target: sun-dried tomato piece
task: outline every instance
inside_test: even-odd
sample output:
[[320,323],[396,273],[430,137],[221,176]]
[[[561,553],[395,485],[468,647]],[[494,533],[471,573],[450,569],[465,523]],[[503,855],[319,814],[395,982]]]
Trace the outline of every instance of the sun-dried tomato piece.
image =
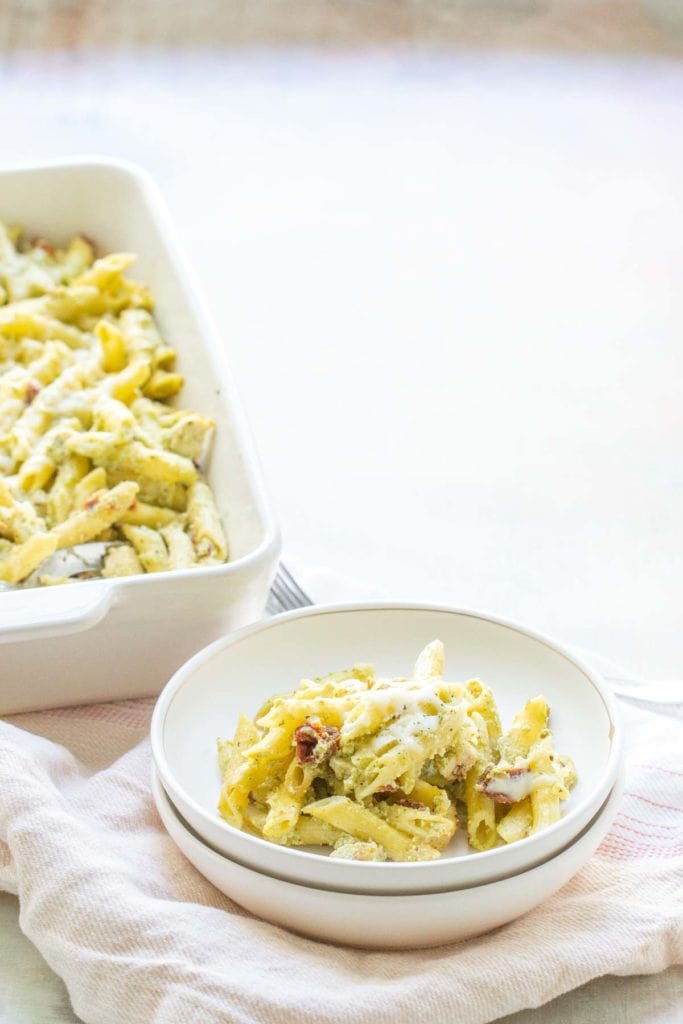
[[427,805],[421,802],[408,799],[409,798],[400,798],[394,801],[395,805],[409,808],[419,810],[427,809]]
[[319,764],[328,759],[337,751],[339,744],[339,731],[336,727],[324,725],[319,718],[310,715],[295,731],[294,735],[296,750],[296,759],[301,764],[314,763]]

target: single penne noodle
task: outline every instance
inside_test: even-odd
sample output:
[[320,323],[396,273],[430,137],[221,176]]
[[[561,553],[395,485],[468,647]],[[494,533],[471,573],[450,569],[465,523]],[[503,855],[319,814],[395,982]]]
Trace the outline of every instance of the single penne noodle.
[[[139,526],[146,526],[155,530],[159,530],[170,525],[177,525],[183,534],[182,524],[185,519],[181,513],[176,512],[172,509],[154,505],[138,500],[132,508],[123,514],[120,521],[125,524]],[[192,562],[196,561],[189,537],[185,534],[188,554]],[[169,536],[163,532],[164,540],[169,546]]]
[[137,357],[107,381],[107,387],[111,396],[129,406],[139,395],[141,390],[151,373],[151,364],[147,358]]
[[457,817],[455,813],[455,809],[447,793],[443,788],[431,784],[421,779],[416,782],[411,794],[412,799],[423,803],[434,812],[445,817],[452,818],[457,828]]
[[442,678],[444,670],[444,647],[442,641],[436,640],[428,644],[419,654],[416,662],[413,674],[413,678],[417,680],[436,678]]
[[51,533],[57,540],[56,546],[60,548],[73,546],[91,540],[108,527],[118,520],[123,512],[128,509],[135,500],[138,489],[137,484],[129,482],[116,485],[112,490],[97,492],[89,498],[84,509],[73,512],[64,522],[53,527]]
[[258,740],[252,745],[246,753],[247,759],[251,762],[260,764],[263,769],[259,775],[260,782],[268,775],[269,769],[268,764],[287,756],[291,753],[293,735],[296,728],[305,721],[305,715],[300,715],[285,721],[283,724],[271,728],[267,728],[265,732],[260,732]]
[[295,827],[288,837],[287,844],[294,846],[333,846],[344,837],[344,833],[326,822],[317,820],[313,817],[302,814],[299,818]]
[[54,553],[57,547],[57,539],[49,533],[36,533],[23,542],[11,548],[0,557],[0,580],[10,584],[16,584],[23,580],[33,572],[45,558]]
[[497,841],[495,802],[489,797],[477,790],[476,785],[481,774],[485,767],[485,761],[480,761],[468,772],[465,782],[464,800],[467,812],[467,831],[470,845],[476,850],[486,850],[492,848]]
[[[161,527],[159,531],[165,542],[168,550],[169,568],[174,569],[187,569],[193,567],[196,563],[196,557],[192,542],[180,523],[176,521]],[[166,510],[159,510],[166,513]]]
[[560,817],[560,802],[556,787],[543,782],[533,789],[530,799],[531,803],[533,824],[531,831],[536,832],[558,821]]
[[222,816],[236,827],[240,828],[249,802],[250,794],[263,780],[269,772],[269,766],[265,758],[259,761],[249,758],[240,762],[232,774],[228,774],[224,780],[219,801],[219,810]]
[[125,303],[118,295],[112,292],[103,292],[95,285],[81,285],[63,286],[55,289],[35,302],[40,303],[46,314],[63,321],[72,322],[84,316],[98,317],[110,312],[118,312]]
[[526,837],[530,833],[533,823],[533,817],[530,797],[511,805],[509,809],[497,823],[497,832],[500,838],[507,844],[514,842]]
[[159,369],[155,369],[143,386],[142,390],[144,396],[154,399],[166,399],[174,396],[180,391],[184,383],[183,375]]
[[[190,485],[196,481],[198,474],[191,460],[170,452],[154,450],[149,448],[137,441],[132,441],[116,447],[115,451],[109,450],[102,463],[106,468],[113,463],[119,471],[134,479],[142,478],[163,483]],[[97,456],[93,455],[93,461],[98,461]]]
[[277,842],[288,836],[295,827],[299,819],[303,802],[285,791],[283,783],[278,788],[272,791],[268,801],[271,805],[262,825],[262,831],[263,837],[271,841]]
[[466,685],[467,691],[471,698],[471,712],[476,712],[481,715],[486,725],[488,740],[492,748],[496,746],[502,733],[501,723],[496,704],[490,689],[477,679],[472,679]]
[[59,340],[73,349],[86,348],[90,346],[88,335],[74,327],[62,322],[58,319],[37,312],[14,310],[12,306],[6,306],[0,309],[0,333],[9,336],[28,336],[42,340],[51,341]]
[[315,776],[315,770],[311,767],[300,765],[293,756],[281,782],[265,799],[269,806],[269,810],[262,827],[264,837],[276,841],[282,838],[293,830],[299,819],[306,794]]
[[34,451],[22,465],[17,477],[19,485],[23,491],[29,492],[45,488],[56,472],[58,466],[45,450],[45,446],[41,445],[38,450]]
[[499,740],[499,747],[501,758],[511,762],[517,757],[526,757],[531,747],[539,738],[542,731],[546,729],[550,712],[544,697],[540,696],[527,702],[524,708],[514,717],[511,729]]
[[106,291],[115,285],[119,285],[122,273],[136,261],[136,256],[129,253],[112,253],[97,260],[87,269],[74,278],[73,285],[78,286],[91,286],[100,291]]
[[245,751],[257,742],[260,734],[253,722],[246,715],[240,715],[234,737],[232,741],[218,740],[219,760],[222,774],[229,783],[233,782],[245,762]]
[[102,319],[97,324],[94,332],[99,339],[102,351],[102,367],[106,373],[116,373],[124,369],[127,364],[127,354],[123,334],[114,324]]
[[123,311],[119,319],[120,328],[124,336],[127,350],[130,355],[143,356],[153,364],[156,352],[163,346],[161,336],[150,313],[140,307]]
[[73,508],[82,508],[85,504],[95,492],[104,490],[107,486],[107,478],[105,470],[101,467],[96,467],[81,478],[75,485],[73,489]]
[[417,847],[412,838],[402,833],[388,824],[367,808],[354,802],[345,796],[333,796],[306,805],[303,809],[303,813],[314,817],[357,839],[365,841],[371,840],[376,842],[384,848],[392,859],[403,860],[433,859],[439,854],[430,845]]
[[39,443],[40,439],[46,431],[51,421],[50,413],[34,403],[18,419],[10,432],[6,437],[14,468],[24,462]]
[[[156,480],[152,480],[142,477],[133,477],[139,486],[138,499],[146,503],[164,508],[168,508],[177,513],[185,513],[187,505],[187,487],[182,484]],[[131,479],[131,474],[125,472],[116,465],[113,450],[106,464],[107,478],[110,485]]]
[[170,370],[175,365],[177,357],[177,353],[172,347],[162,344],[158,344],[155,349],[154,354],[154,364],[155,368]]
[[530,750],[528,759],[529,767],[536,780],[530,796],[533,823],[531,831],[536,832],[560,819],[560,793],[567,795],[557,774],[552,737],[549,730],[545,729]]
[[146,572],[152,573],[164,571],[170,567],[168,551],[163,539],[159,532],[144,526],[133,526],[125,524],[121,526],[121,531],[127,540],[133,545],[138,557]]
[[[211,561],[224,562],[227,557],[227,543],[216,505],[211,491],[208,485],[196,479],[189,488],[187,509],[189,533],[199,562]],[[174,456],[179,459],[184,457]]]

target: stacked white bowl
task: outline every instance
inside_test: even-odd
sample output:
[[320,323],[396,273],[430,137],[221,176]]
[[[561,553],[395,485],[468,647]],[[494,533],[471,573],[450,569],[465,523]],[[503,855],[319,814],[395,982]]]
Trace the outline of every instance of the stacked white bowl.
[[[504,924],[539,905],[570,880],[596,849],[614,818],[621,795],[621,732],[613,698],[597,674],[561,646],[517,625],[474,612],[425,605],[369,604],[308,608],[245,628],[203,649],[174,675],[159,698],[152,721],[153,795],[166,828],[187,859],[219,889],[261,918],[317,939],[372,948],[414,948],[464,939]],[[331,858],[317,848],[297,849],[271,843],[230,826],[217,812],[221,781],[216,752],[216,738],[233,736],[240,713],[252,717],[267,698],[294,689],[300,680],[370,661],[382,677],[407,676],[418,652],[435,637],[445,642],[448,680],[482,679],[493,691],[505,726],[529,699],[543,693],[549,704],[556,749],[573,757],[579,777],[558,822],[515,843],[473,853],[461,829],[439,860],[413,863],[364,862]]]

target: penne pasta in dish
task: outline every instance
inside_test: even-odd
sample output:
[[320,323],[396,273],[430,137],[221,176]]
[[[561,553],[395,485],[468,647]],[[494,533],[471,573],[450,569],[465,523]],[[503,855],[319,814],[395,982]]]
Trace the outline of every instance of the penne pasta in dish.
[[201,475],[214,427],[211,419],[170,404],[183,386],[183,376],[175,370],[175,351],[165,343],[152,314],[153,300],[148,288],[124,275],[136,258],[125,252],[97,257],[93,243],[77,235],[63,251],[42,239],[24,242],[20,230],[0,224],[0,582],[14,585],[28,578],[43,585],[66,582],[67,578],[40,573],[40,564],[57,550],[94,541],[111,542],[100,574],[109,577],[207,566],[228,561],[227,540],[213,493]]
[[472,848],[480,851],[518,840],[556,821],[577,777],[571,759],[554,751],[547,702],[540,696],[528,701],[504,732],[492,692],[478,678],[461,684],[444,679],[444,646],[436,639],[420,653],[411,678],[378,679],[372,666],[358,665],[346,671],[301,681],[295,690],[270,699],[251,719],[243,715],[232,740],[219,739],[219,767],[223,778],[218,811],[229,824],[279,844],[329,846],[334,857],[375,861],[419,861],[439,858],[462,823]]

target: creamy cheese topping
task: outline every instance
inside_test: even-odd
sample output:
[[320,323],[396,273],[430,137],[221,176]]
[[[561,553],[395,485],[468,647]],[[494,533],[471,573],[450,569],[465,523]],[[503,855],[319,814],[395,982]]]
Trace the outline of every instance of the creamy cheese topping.
[[342,746],[354,739],[375,731],[378,723],[395,718],[384,727],[383,732],[390,731],[399,739],[404,741],[422,731],[432,730],[438,722],[440,714],[454,705],[444,702],[437,694],[434,681],[421,684],[411,683],[396,685],[392,683],[381,683],[365,692],[360,702],[348,716],[341,731]]

